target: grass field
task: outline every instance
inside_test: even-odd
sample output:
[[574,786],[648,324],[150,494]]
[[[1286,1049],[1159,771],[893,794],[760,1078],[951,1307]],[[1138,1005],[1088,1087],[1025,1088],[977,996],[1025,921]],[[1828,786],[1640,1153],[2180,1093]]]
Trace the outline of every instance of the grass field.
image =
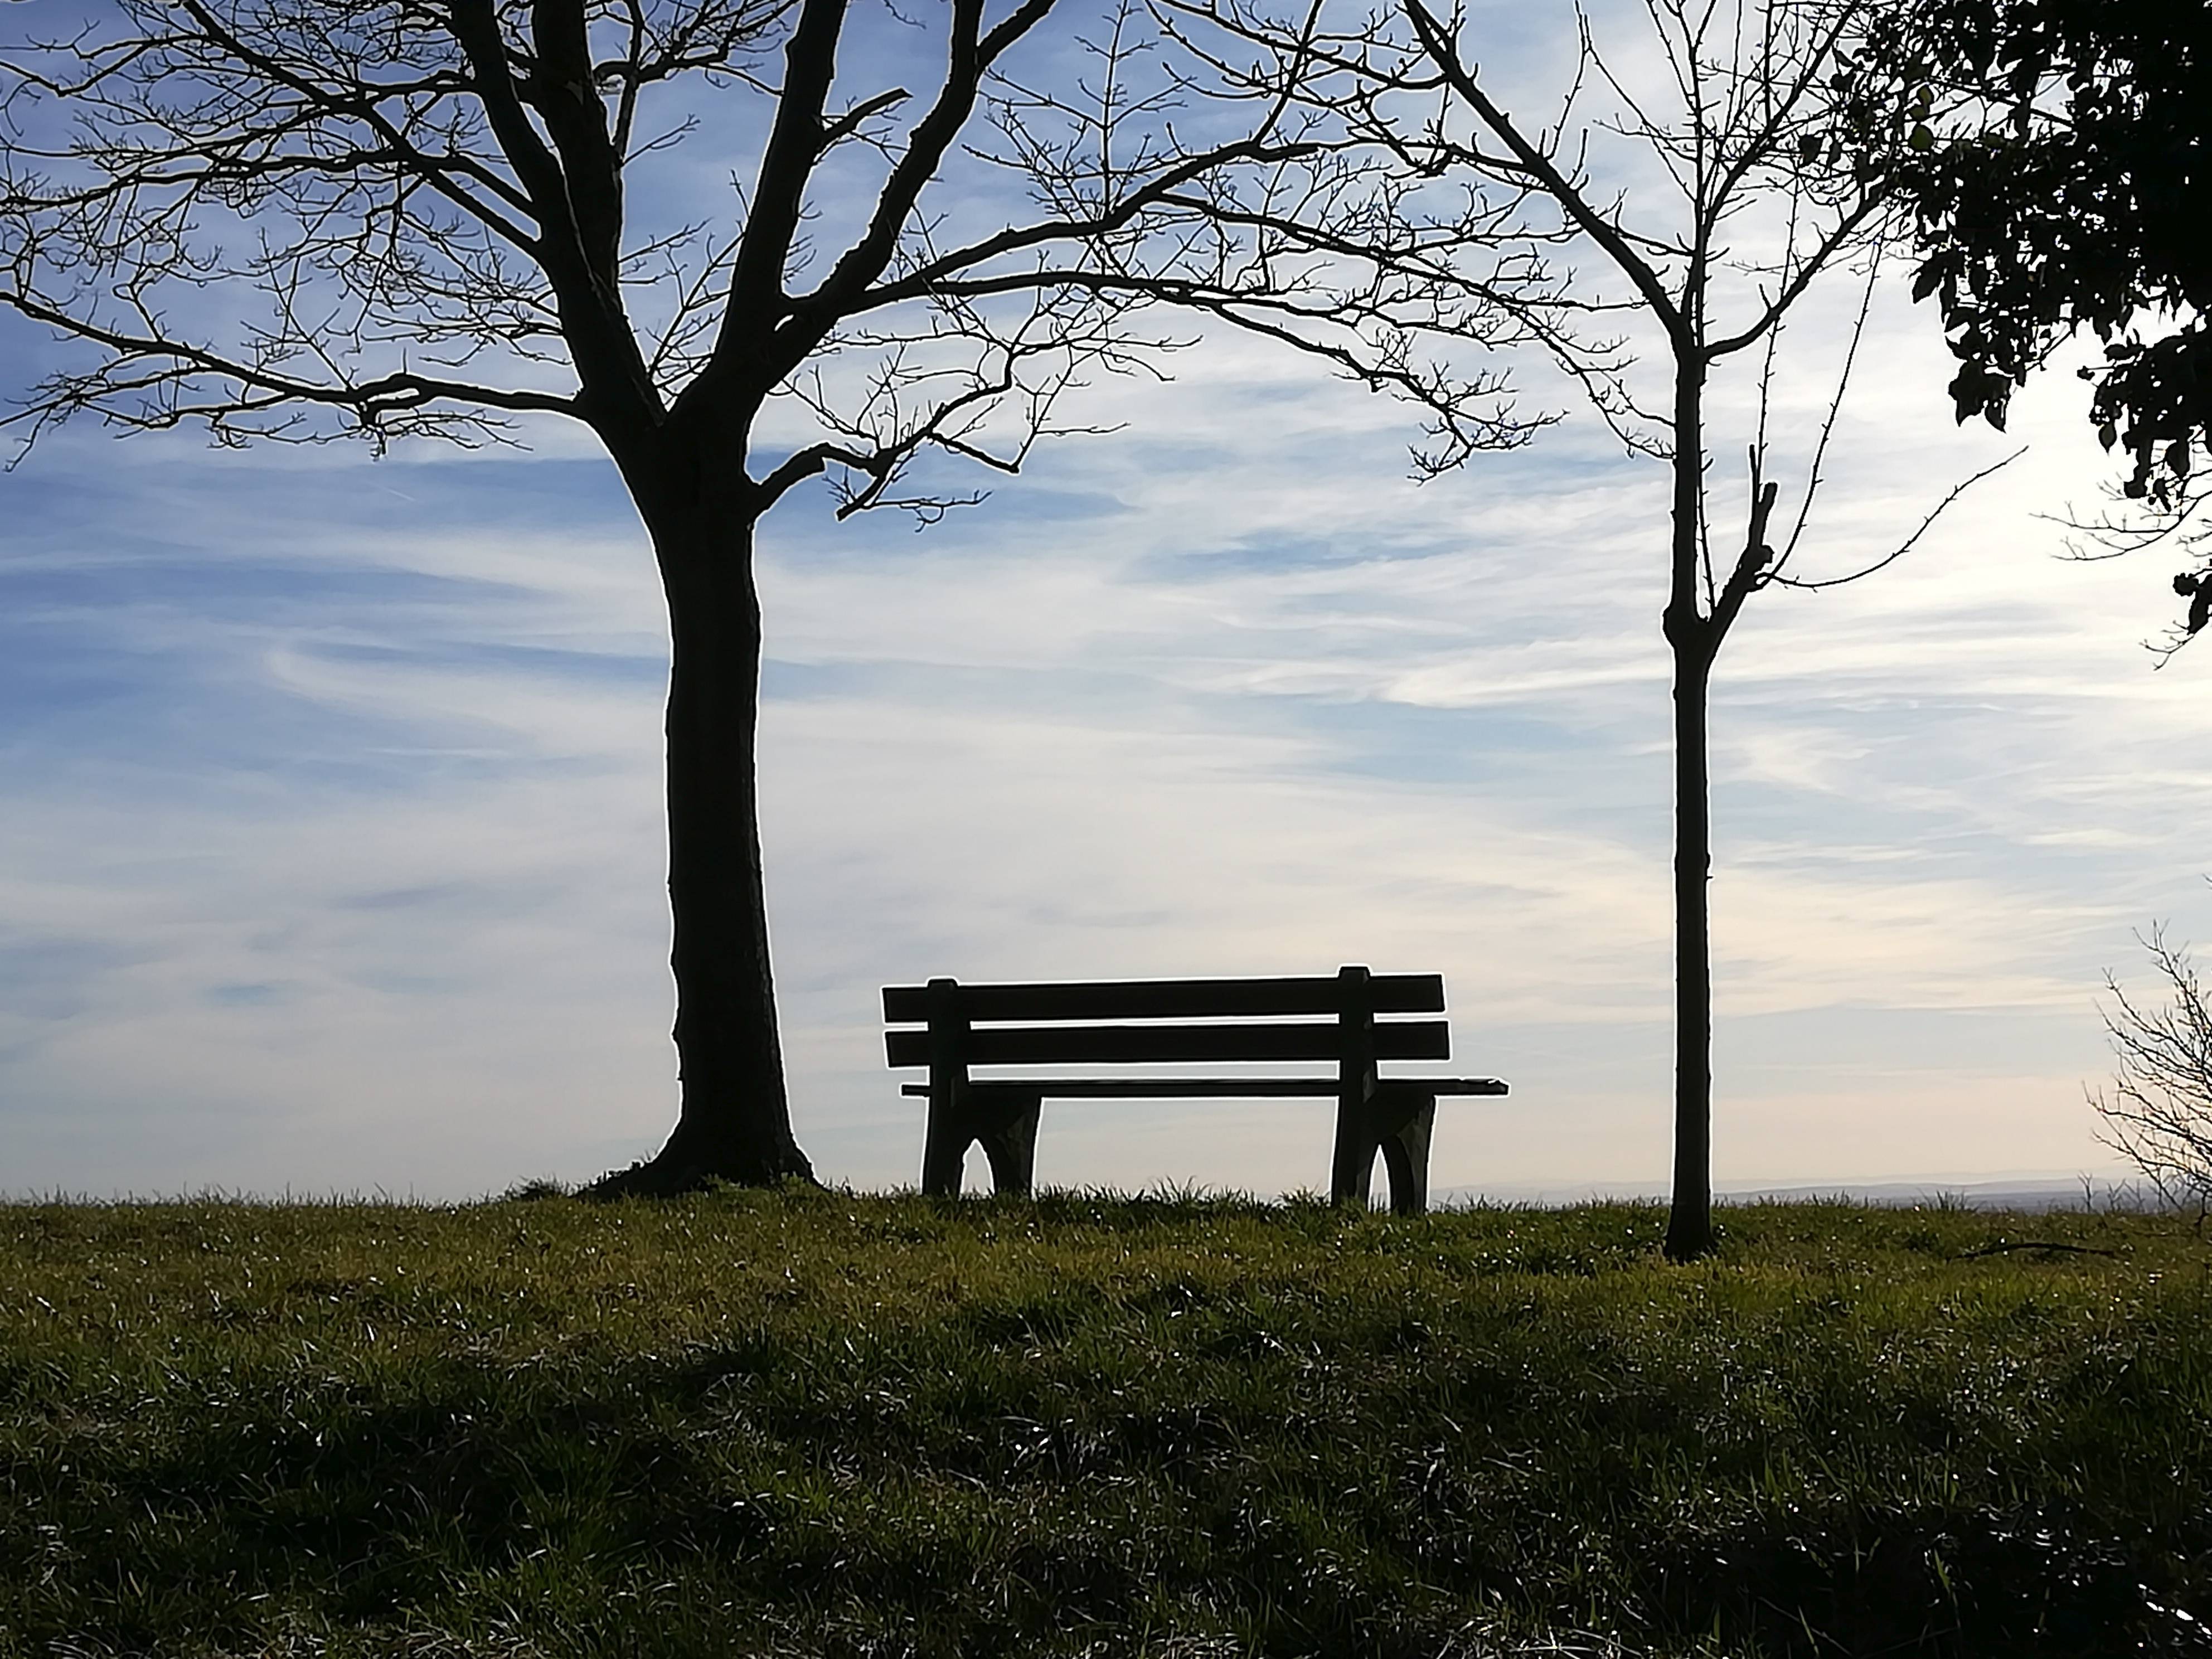
[[2212,1617],[2212,1247],[2171,1218],[1778,1206],[1726,1210],[1722,1255],[1692,1268],[1663,1264],[1655,1207],[1473,1211],[1406,1221],[1302,1205],[1075,1197],[957,1204],[799,1191],[599,1206],[560,1198],[454,1207],[203,1204],[0,1206],[0,1656],[961,1654],[2212,1654],[2197,1619]]

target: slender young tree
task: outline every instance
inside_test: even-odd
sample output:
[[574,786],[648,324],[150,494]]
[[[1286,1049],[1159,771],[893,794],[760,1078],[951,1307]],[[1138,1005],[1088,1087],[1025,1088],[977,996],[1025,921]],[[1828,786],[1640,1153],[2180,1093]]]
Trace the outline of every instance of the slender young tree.
[[[1388,283],[1324,297],[1314,277],[1272,265],[1297,239],[1259,245],[1256,226],[1324,227],[1363,198],[1290,97],[1255,101],[1188,140],[1130,3],[1084,6],[1054,40],[1075,0],[950,0],[904,12],[830,0],[106,0],[74,33],[0,50],[0,302],[78,348],[10,417],[27,437],[75,415],[143,431],[202,425],[216,441],[514,438],[546,416],[582,422],[612,459],[649,538],[672,628],[665,771],[681,1115],[659,1156],[617,1182],[657,1191],[714,1176],[755,1182],[812,1175],[791,1128],[770,968],[755,764],[763,624],[752,554],[762,516],[802,483],[826,474],[841,515],[885,505],[933,516],[950,502],[940,486],[902,483],[929,453],[1012,471],[1084,375],[1140,365],[1160,343],[1132,331],[1131,308],[1162,297],[1251,319],[1327,354],[1322,334],[1378,319],[1394,301]],[[777,449],[759,436],[776,405],[811,416],[814,435]],[[693,156],[709,145],[730,185],[702,195]],[[1368,357],[1370,372],[1427,386],[1416,368]],[[959,171],[965,196],[933,185]]]
[[[1675,1142],[1667,1254],[1685,1260],[1711,1248],[1711,817],[1708,715],[1714,661],[1749,596],[1784,575],[1789,545],[1778,551],[1768,534],[1779,485],[1765,478],[1764,431],[1750,450],[1749,500],[1740,552],[1717,569],[1709,527],[1706,397],[1715,370],[1724,361],[1773,339],[1790,307],[1850,248],[1879,210],[1879,198],[1844,176],[1840,189],[1808,190],[1800,139],[1820,134],[1820,91],[1851,16],[1848,9],[1795,8],[1770,0],[1750,15],[1692,0],[1651,0],[1647,9],[1676,95],[1673,112],[1650,112],[1629,97],[1622,131],[1663,163],[1680,196],[1679,206],[1639,223],[1592,190],[1556,144],[1546,145],[1493,100],[1443,21],[1414,0],[1407,12],[1425,57],[1488,143],[1504,149],[1489,166],[1533,184],[1619,273],[1665,342],[1672,392],[1654,434],[1618,372],[1589,380],[1625,438],[1669,467],[1668,594],[1661,624],[1674,662]],[[1730,222],[1757,210],[1760,194],[1783,197],[1791,210],[1768,274],[1735,315],[1723,317],[1717,290],[1730,261]],[[1583,62],[1609,83],[1620,86],[1584,29]],[[1463,164],[1486,166],[1479,144],[1468,145]]]
[[[1816,580],[1793,572],[1859,337],[1856,330],[1785,534],[1777,519],[1780,483],[1771,477],[1767,402],[1785,320],[1818,280],[1856,263],[1866,283],[1857,316],[1863,330],[1887,204],[1878,170],[1863,164],[1885,135],[1842,132],[1832,84],[1866,17],[1856,0],[1644,0],[1657,71],[1641,79],[1620,70],[1579,10],[1577,66],[1556,118],[1540,126],[1510,114],[1463,48],[1464,30],[1419,0],[1343,32],[1299,31],[1243,0],[1170,0],[1180,15],[1276,54],[1243,71],[1246,90],[1290,86],[1297,64],[1302,95],[1322,99],[1345,131],[1393,157],[1406,175],[1510,203],[1530,239],[1579,251],[1578,299],[1554,289],[1545,311],[1516,315],[1571,375],[1626,447],[1668,468],[1668,599],[1660,621],[1673,660],[1676,1060],[1673,1197],[1666,1250],[1681,1260],[1711,1248],[1711,983],[1709,893],[1711,862],[1708,711],[1716,659],[1750,596],[1768,586],[1827,586],[1870,573],[1904,552],[1904,546],[1856,572]],[[1717,559],[1708,409],[1715,374],[1737,359],[1755,365],[1759,397],[1740,546]],[[1644,173],[1626,191],[1595,171],[1595,154],[1642,162]],[[1656,340],[1657,376],[1628,354]],[[1602,119],[1577,114],[1593,96],[1610,106]],[[1231,55],[1215,52],[1217,73],[1236,71]],[[1488,297],[1511,308],[1508,289]]]

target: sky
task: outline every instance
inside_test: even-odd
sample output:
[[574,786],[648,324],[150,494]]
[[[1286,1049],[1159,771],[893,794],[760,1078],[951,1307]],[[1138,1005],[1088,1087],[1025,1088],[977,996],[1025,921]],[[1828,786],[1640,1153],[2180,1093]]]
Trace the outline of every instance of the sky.
[[[1070,407],[1103,432],[1048,443],[981,502],[922,532],[892,514],[835,521],[823,491],[798,491],[764,522],[763,837],[795,1132],[824,1180],[880,1189],[915,1181],[921,1113],[883,1062],[878,988],[949,973],[964,980],[1436,970],[1446,975],[1456,1073],[1509,1079],[1511,1096],[1442,1103],[1431,1184],[1512,1195],[1663,1183],[1671,1141],[1669,692],[1662,640],[1665,478],[1537,377],[1528,400],[1571,414],[1529,447],[1424,484],[1407,478],[1411,414],[1260,341],[1212,334],[1173,358],[1170,380],[1105,380]],[[82,424],[51,435],[0,481],[0,1192],[349,1194],[460,1199],[541,1176],[578,1182],[655,1151],[675,1112],[658,745],[666,632],[647,547],[611,469],[580,432],[532,430],[529,451],[210,449],[189,434],[120,438]],[[2095,509],[2108,469],[2065,373],[2031,384],[2005,436],[1953,424],[1935,319],[1881,289],[1803,555],[1806,575],[1879,558],[1960,480],[2026,441],[2027,457],[1974,489],[1897,566],[1844,589],[1755,595],[1719,660],[1713,694],[1716,1175],[1722,1186],[2042,1176],[2113,1170],[2084,1095],[2111,1074],[2098,1002],[2107,969],[2150,992],[2138,931],[2203,932],[2212,655],[2145,651],[2173,614],[2170,557],[2073,562],[2051,516]],[[1326,1183],[1328,1103],[1054,1103],[1038,1142],[1040,1182],[1127,1188],[1176,1182],[1278,1194]],[[1786,514],[1840,352],[1842,309],[1824,300],[1790,337],[1776,424]],[[0,332],[9,382],[56,349],[18,326]],[[1741,466],[1716,444],[1717,504],[1735,512]]]

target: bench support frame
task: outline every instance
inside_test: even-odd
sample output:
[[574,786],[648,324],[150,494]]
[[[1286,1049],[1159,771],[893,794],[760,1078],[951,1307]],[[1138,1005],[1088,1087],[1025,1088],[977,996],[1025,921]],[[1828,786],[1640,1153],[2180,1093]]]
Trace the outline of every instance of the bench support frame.
[[1034,1191],[1035,1152],[1043,1095],[1040,1090],[1014,1085],[970,1085],[956,1090],[954,1102],[942,1109],[934,1094],[930,1099],[922,1173],[922,1192],[930,1196],[958,1196],[963,1182],[965,1158],[969,1146],[981,1143],[989,1161],[994,1192],[1027,1196]]
[[[1036,1146],[1043,1100],[1054,1091],[1047,1085],[984,1083],[957,1087],[949,1108],[930,1099],[921,1187],[926,1196],[956,1197],[963,1190],[967,1150],[980,1143],[989,1162],[994,1192],[1026,1197],[1034,1192]],[[1347,1136],[1340,1118],[1331,1180],[1331,1202],[1370,1204],[1372,1178],[1378,1155],[1387,1177],[1391,1210],[1401,1215],[1424,1214],[1427,1207],[1428,1168],[1437,1100],[1435,1091],[1384,1079],[1358,1113]],[[1240,1093],[1232,1081],[1203,1086],[1225,1097]],[[1094,1086],[1083,1093],[1094,1097],[1104,1091]]]

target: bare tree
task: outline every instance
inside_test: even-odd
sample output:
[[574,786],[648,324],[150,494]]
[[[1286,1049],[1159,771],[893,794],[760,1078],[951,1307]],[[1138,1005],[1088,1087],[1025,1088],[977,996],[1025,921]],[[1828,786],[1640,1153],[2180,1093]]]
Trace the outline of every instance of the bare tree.
[[2093,1091],[2089,1098],[2103,1125],[2099,1139],[2128,1160],[2168,1205],[2196,1210],[2200,1223],[2212,1209],[2212,1012],[2186,947],[2172,945],[2155,927],[2142,942],[2172,997],[2163,1007],[2137,1002],[2108,974],[2106,982],[2113,1004],[2101,1011],[2118,1067],[2111,1094]]
[[[1877,171],[1866,162],[1891,135],[1841,131],[1830,88],[1867,10],[1857,0],[1644,0],[1653,62],[1640,76],[1601,45],[1581,10],[1574,69],[1552,119],[1537,125],[1508,112],[1463,49],[1465,29],[1414,0],[1334,33],[1273,18],[1257,0],[1163,0],[1187,31],[1210,27],[1261,52],[1249,67],[1217,49],[1211,61],[1249,96],[1271,86],[1323,100],[1336,122],[1431,187],[1396,204],[1415,213],[1439,191],[1484,192],[1522,215],[1522,233],[1547,247],[1570,243],[1583,254],[1579,288],[1544,289],[1545,307],[1514,314],[1571,377],[1629,452],[1664,463],[1672,482],[1662,630],[1674,658],[1676,1146],[1668,1252],[1680,1260],[1711,1248],[1709,693],[1717,655],[1750,596],[1768,586],[1826,587],[1870,574],[1904,553],[1966,485],[1951,493],[1900,547],[1859,568],[1822,578],[1795,568],[1868,312],[1887,209]],[[1855,267],[1865,284],[1833,399],[1802,451],[1806,466],[1795,513],[1780,520],[1768,416],[1784,321],[1820,277]],[[1741,539],[1716,529],[1707,397],[1717,372],[1739,358],[1755,367],[1757,418],[1749,434]],[[1449,447],[1419,460],[1434,471],[1465,458]],[[1656,337],[1661,371],[1644,368],[1632,354]],[[1506,289],[1487,297],[1510,309],[1518,296]],[[1607,106],[1595,118],[1577,112],[1595,99]]]
[[[545,416],[583,422],[618,468],[650,539],[672,623],[666,780],[681,1116],[660,1154],[627,1179],[640,1188],[812,1176],[791,1130],[769,962],[754,763],[763,627],[752,554],[762,515],[802,482],[825,475],[841,515],[889,505],[931,519],[960,498],[913,472],[931,454],[1012,471],[1086,374],[1138,368],[1171,343],[1133,331],[1132,308],[1163,298],[1244,322],[1385,380],[1473,409],[1498,386],[1434,372],[1382,341],[1395,308],[1434,301],[1381,266],[1347,287],[1324,279],[1330,225],[1372,215],[1376,171],[1348,162],[1288,91],[1176,125],[1176,88],[1128,0],[1080,11],[1077,75],[1050,68],[1042,29],[1060,0],[951,0],[907,16],[887,5],[856,30],[850,0],[112,0],[73,34],[0,50],[0,301],[82,348],[9,417],[27,440],[73,416],[146,431],[199,424],[217,441],[431,439],[516,442]],[[686,143],[736,158],[726,195],[708,200],[672,155]],[[929,70],[924,90],[840,74],[840,52]],[[814,435],[763,454],[760,422],[777,405],[810,418]],[[1516,442],[1528,429],[1504,406],[1468,420],[1468,443]],[[1014,73],[1020,49],[1036,45],[1039,81]],[[963,168],[964,196],[931,187]]]

